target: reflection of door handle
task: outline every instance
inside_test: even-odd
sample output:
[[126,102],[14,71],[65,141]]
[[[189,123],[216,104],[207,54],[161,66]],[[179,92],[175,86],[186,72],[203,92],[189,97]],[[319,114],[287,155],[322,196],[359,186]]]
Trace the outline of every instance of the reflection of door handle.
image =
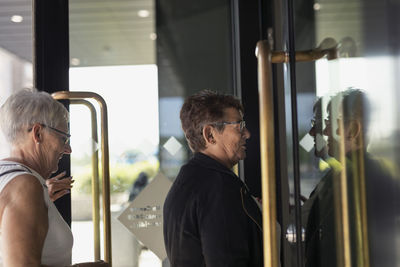
[[84,105],[89,108],[91,114],[92,146],[92,203],[93,201],[92,208],[93,234],[94,234],[94,260],[100,260],[100,219],[99,212],[99,183],[98,160],[98,150],[95,146],[98,144],[97,117],[96,110],[93,104],[89,101],[81,99],[71,99],[70,104]]
[[93,92],[78,92],[60,91],[52,94],[53,98],[58,100],[65,99],[73,100],[92,99],[96,100],[99,104],[101,113],[101,145],[102,163],[103,185],[102,189],[103,205],[103,215],[104,237],[104,257],[106,262],[108,262],[110,267],[112,263],[111,252],[111,229],[110,206],[110,188],[109,165],[108,135],[107,106],[103,98],[99,95]]
[[[317,60],[322,58],[326,56],[328,60],[330,60],[338,58],[338,43],[332,38],[325,38],[318,47],[313,49],[301,51],[295,51],[296,62],[308,62]],[[271,63],[289,63],[289,53],[284,51],[271,51]]]

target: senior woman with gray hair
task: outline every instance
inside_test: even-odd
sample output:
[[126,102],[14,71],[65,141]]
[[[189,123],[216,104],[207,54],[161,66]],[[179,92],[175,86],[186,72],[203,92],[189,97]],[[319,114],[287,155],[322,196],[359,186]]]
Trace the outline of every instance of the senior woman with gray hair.
[[252,197],[247,187],[232,170],[233,166],[246,157],[246,140],[250,137],[250,133],[247,129],[243,117],[243,108],[239,100],[230,95],[220,94],[209,90],[205,90],[187,98],[181,109],[180,116],[183,130],[190,147],[194,154],[187,164],[182,167],[167,196],[164,206],[164,236],[167,254],[172,267],[195,267],[199,266],[216,267],[224,266],[239,267],[263,267],[262,240],[262,219],[261,212],[256,202]]
[[[70,266],[73,239],[71,231],[50,199],[46,182],[58,168],[58,163],[64,154],[71,154],[71,149],[69,142],[68,126],[69,114],[65,107],[51,97],[48,93],[31,90],[20,90],[9,97],[0,110],[0,125],[6,139],[10,146],[9,157],[0,161],[0,266]],[[107,266],[109,264],[102,262],[78,264],[81,266]]]

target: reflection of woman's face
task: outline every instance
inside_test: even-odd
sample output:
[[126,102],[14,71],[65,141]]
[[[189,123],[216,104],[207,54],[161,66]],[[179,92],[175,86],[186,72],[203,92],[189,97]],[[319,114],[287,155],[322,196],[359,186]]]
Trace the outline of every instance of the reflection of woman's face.
[[[215,138],[218,151],[219,159],[225,165],[231,168],[241,160],[243,160],[246,156],[246,140],[250,137],[250,133],[245,126],[241,132],[240,127],[240,123],[236,124],[228,124],[224,126],[224,130],[221,132],[216,131],[216,135]],[[237,109],[233,108],[228,108],[224,110],[224,122],[237,122],[243,120],[243,116]]]
[[314,153],[316,157],[321,158],[325,158],[327,153],[327,144],[323,136],[323,128],[322,121],[321,117],[316,117],[319,115],[314,114],[314,118],[312,121],[312,126],[309,131],[309,135],[313,137],[314,143]]
[[339,153],[340,141],[338,133],[338,124],[335,122],[338,120],[334,120],[330,113],[328,111],[328,119],[324,121],[326,125],[323,132],[326,137],[327,135],[328,141],[328,152],[329,156],[334,157],[337,159],[339,158]]

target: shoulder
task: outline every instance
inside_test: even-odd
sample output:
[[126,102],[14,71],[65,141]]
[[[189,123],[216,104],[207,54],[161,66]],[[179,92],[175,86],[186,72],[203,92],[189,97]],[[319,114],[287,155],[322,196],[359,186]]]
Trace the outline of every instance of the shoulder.
[[194,161],[190,161],[182,166],[168,194],[166,201],[168,203],[173,200],[179,199],[186,202],[187,205],[191,200],[208,198],[212,195],[215,195],[217,193],[221,193],[225,188],[229,187],[222,177],[224,174],[213,169],[205,167],[205,166]]
[[188,163],[181,167],[180,171],[176,179],[176,183],[189,185],[190,184],[194,185],[199,191],[203,188],[207,188],[207,191],[215,189],[217,190],[223,188],[228,187],[233,183],[234,179],[230,175],[226,173],[213,168],[208,167],[193,161],[188,162]]
[[43,192],[43,186],[36,177],[30,174],[26,173],[21,174],[16,176],[11,180],[8,183],[4,188],[0,195],[0,199],[8,201],[4,203],[16,203],[21,202],[32,203],[38,201],[44,201]]
[[43,191],[43,187],[41,183],[35,177],[28,173],[24,173],[15,177],[5,186],[0,195],[0,220],[2,223],[4,215],[7,210],[12,211],[14,215],[18,214],[23,217],[38,216],[38,214],[42,214],[45,212],[46,208]]
[[4,189],[5,190],[7,191],[15,189],[25,189],[21,192],[28,193],[33,193],[38,192],[42,193],[43,191],[43,186],[40,182],[34,175],[27,173],[22,173],[17,175],[8,183]]
[[190,161],[181,167],[181,172],[188,172],[196,174],[214,174],[218,173],[218,171],[212,168],[208,167],[204,164],[201,163],[194,160],[190,160]]

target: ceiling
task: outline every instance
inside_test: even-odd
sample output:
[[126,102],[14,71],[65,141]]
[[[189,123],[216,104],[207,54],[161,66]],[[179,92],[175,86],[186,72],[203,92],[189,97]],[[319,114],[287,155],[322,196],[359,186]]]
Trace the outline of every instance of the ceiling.
[[[153,0],[69,0],[69,6],[70,50],[71,66],[98,66],[121,65],[155,64],[155,13]],[[0,47],[25,60],[32,61],[32,0],[0,0]],[[12,15],[19,15],[23,17],[23,21],[19,23],[11,22]],[[145,15],[142,17],[138,14]]]
[[[155,0],[69,0],[70,55],[71,61],[71,66],[98,66],[121,65],[154,64],[156,55],[155,48]],[[32,0],[0,0],[0,47],[25,60],[32,61]],[[337,42],[346,36],[352,36],[357,44],[361,39],[360,14],[354,11],[360,10],[361,0],[340,0],[336,1],[318,0],[318,10],[314,6],[316,19],[318,27],[316,29],[318,43],[325,37],[322,33],[330,32],[330,37],[337,38]],[[175,17],[187,16],[201,11],[201,2],[185,1],[178,2],[184,5],[177,8],[171,4],[177,2],[171,1],[170,6]],[[15,23],[10,20],[13,15],[19,15],[23,17],[22,23]],[[209,0],[210,4],[204,5],[209,8],[226,1]],[[139,17],[140,10],[145,10],[149,12],[147,17]],[[304,35],[307,40],[309,29],[305,28]],[[298,37],[302,35],[302,29],[298,29]],[[299,3],[306,4],[311,1],[301,1]]]

